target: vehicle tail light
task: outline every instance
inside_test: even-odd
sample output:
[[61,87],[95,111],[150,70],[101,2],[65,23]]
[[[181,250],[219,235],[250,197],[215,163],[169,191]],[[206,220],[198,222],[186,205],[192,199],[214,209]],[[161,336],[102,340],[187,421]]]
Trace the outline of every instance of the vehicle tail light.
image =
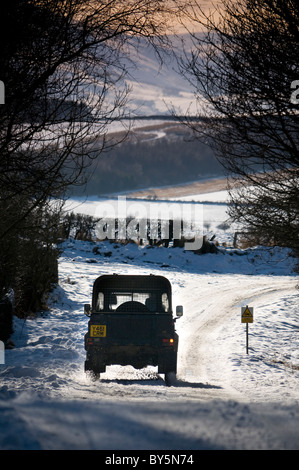
[[174,341],[174,339],[172,338],[168,339],[170,338],[163,338],[162,341],[162,343],[166,344],[170,344],[173,345]]

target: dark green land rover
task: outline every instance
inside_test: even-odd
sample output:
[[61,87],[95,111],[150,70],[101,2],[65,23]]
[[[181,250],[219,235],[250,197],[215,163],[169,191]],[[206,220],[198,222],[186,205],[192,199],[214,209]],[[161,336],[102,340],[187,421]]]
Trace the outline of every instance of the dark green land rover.
[[138,370],[147,366],[158,366],[158,373],[165,374],[165,383],[171,385],[176,376],[177,366],[178,336],[175,330],[175,320],[183,315],[183,310],[181,306],[176,307],[176,318],[173,317],[171,284],[165,277],[153,275],[102,275],[95,280],[93,288],[92,305],[86,304],[83,311],[90,319],[88,323],[88,331],[85,336],[85,348],[86,352],[85,371],[97,377],[106,370],[106,366],[117,364],[122,365],[131,365]]

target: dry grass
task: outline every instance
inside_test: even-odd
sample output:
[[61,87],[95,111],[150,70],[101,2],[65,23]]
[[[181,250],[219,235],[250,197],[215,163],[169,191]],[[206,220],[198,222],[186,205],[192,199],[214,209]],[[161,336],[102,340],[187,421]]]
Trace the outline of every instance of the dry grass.
[[127,197],[150,198],[155,198],[160,199],[174,197],[192,196],[193,195],[202,194],[220,191],[227,189],[227,180],[224,178],[220,178],[218,179],[212,179],[205,181],[182,184],[182,185],[173,186],[158,188],[152,188],[136,191],[127,194],[126,193]]

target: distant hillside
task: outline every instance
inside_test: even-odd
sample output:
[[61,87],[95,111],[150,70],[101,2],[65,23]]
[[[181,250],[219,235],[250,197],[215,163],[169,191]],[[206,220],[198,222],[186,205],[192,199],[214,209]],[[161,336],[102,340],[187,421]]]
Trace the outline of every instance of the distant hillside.
[[[126,63],[125,59],[126,68],[130,73],[125,79],[126,84],[131,88],[130,99],[128,105],[132,113],[137,116],[168,115],[170,109],[175,109],[176,113],[180,113],[184,114],[188,112],[192,113],[196,112],[196,100],[194,96],[194,87],[179,73],[179,69],[175,55],[171,53],[168,47],[159,49],[159,58],[154,47],[150,45],[146,39],[138,38],[132,38],[131,43],[133,47],[129,48],[129,52],[130,60]],[[190,36],[182,34],[177,36],[172,37],[173,46],[177,55],[184,57],[185,53],[182,42],[183,40],[187,51],[189,45],[191,50]]]
[[129,139],[116,147],[108,153],[102,154],[93,166],[88,170],[89,178],[87,186],[74,188],[73,195],[101,196],[107,194],[131,191],[144,188],[178,184],[201,179],[206,177],[223,176],[222,168],[215,158],[210,148],[192,139],[190,133],[186,127],[178,123],[172,122],[167,124],[140,128],[132,132]]

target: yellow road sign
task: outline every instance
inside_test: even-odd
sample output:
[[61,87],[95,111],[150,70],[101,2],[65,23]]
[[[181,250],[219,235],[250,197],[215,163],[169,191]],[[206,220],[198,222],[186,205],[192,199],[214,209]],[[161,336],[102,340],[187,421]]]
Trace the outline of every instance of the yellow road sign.
[[241,312],[241,322],[244,323],[253,323],[253,308],[251,307],[245,306],[247,307],[242,307]]

